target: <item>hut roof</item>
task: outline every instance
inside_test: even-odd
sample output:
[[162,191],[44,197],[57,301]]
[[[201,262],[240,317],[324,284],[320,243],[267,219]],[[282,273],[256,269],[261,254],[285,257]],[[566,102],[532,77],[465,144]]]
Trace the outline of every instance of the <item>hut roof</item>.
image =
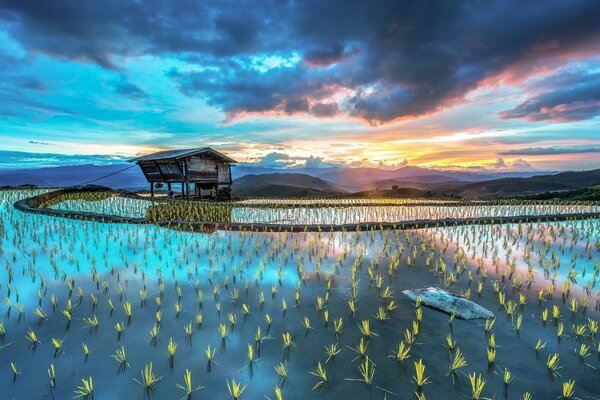
[[209,147],[203,147],[201,148],[182,149],[176,150],[170,150],[162,151],[139,157],[129,160],[129,162],[151,161],[158,160],[165,160],[186,158],[188,157],[205,153],[209,153],[218,159],[225,162],[234,163],[238,162],[225,155]]

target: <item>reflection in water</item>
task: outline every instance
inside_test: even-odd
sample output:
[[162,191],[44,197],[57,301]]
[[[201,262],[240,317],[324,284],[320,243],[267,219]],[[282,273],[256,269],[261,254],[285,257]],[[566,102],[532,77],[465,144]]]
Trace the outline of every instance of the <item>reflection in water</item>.
[[[519,398],[527,391],[536,399],[556,398],[561,394],[562,382],[574,378],[576,395],[582,398],[597,396],[597,358],[593,355],[582,358],[573,351],[582,344],[597,348],[588,318],[599,320],[595,307],[599,221],[449,228],[412,231],[390,231],[303,233],[219,232],[209,235],[165,229],[150,225],[104,224],[26,214],[13,210],[13,201],[32,195],[31,191],[1,192],[0,217],[3,227],[0,278],[3,307],[2,364],[6,374],[12,361],[20,374],[0,379],[0,390],[10,398],[71,398],[82,379],[93,377],[96,399],[141,398],[140,373],[150,361],[160,381],[155,385],[154,399],[182,398],[183,392],[175,386],[182,383],[186,368],[192,372],[194,385],[204,386],[193,398],[228,398],[226,382],[234,378],[247,388],[241,399],[275,398],[274,385],[282,385],[284,399],[352,397],[362,399],[404,398],[415,391],[413,364],[421,358],[432,383],[422,387],[428,399],[471,397],[468,378],[458,373],[455,382],[447,373],[452,352],[448,348],[448,334],[468,362],[461,372],[482,374],[486,380],[483,396]],[[487,356],[490,340],[482,321],[448,321],[448,316],[424,307],[417,312],[413,303],[402,297],[401,290],[432,285],[447,286],[497,313],[493,330],[497,361],[489,366]],[[580,297],[576,313],[569,310],[571,298],[545,295],[540,303],[534,287],[528,290],[525,272],[522,285],[508,272],[503,280],[502,270],[514,265],[515,272],[533,269],[535,279],[543,288],[552,282],[543,275],[546,269],[558,284],[574,280],[573,289],[591,285],[588,307]],[[355,351],[362,339],[375,370],[372,386],[359,381],[362,357]],[[549,379],[545,359],[553,353],[560,354],[561,377]],[[315,371],[319,362],[327,372],[328,383],[312,390],[318,380],[307,371]],[[525,301],[510,317],[498,299],[501,291],[507,303]],[[403,343],[410,348],[406,361],[399,363],[393,353]],[[556,305],[560,316],[542,323],[541,314]],[[125,368],[112,357],[123,345],[128,359]],[[326,347],[337,343],[341,352],[327,362]],[[507,388],[501,380],[505,367],[516,377]],[[283,383],[274,368],[283,363],[289,376]],[[35,347],[24,337],[31,328],[40,340]],[[358,325],[367,320],[372,332],[368,340]],[[47,370],[52,363],[57,373],[52,390]],[[167,348],[170,339],[179,346],[171,361]],[[477,271],[480,260],[489,260],[490,272]],[[249,343],[256,351],[251,369],[247,352]],[[532,350],[539,338],[546,346],[537,353]],[[60,352],[52,345],[52,338],[64,341]],[[289,352],[284,349],[283,334],[290,334]],[[206,360],[208,348],[214,350],[214,364]],[[586,333],[580,336],[570,327],[584,326]],[[556,338],[559,324],[565,326],[561,341]],[[85,322],[89,319],[98,318],[97,328]],[[343,324],[336,335],[335,322],[341,318]],[[307,316],[313,329],[301,325]],[[131,304],[131,317],[127,317],[126,304]],[[86,358],[82,343],[90,350]],[[517,314],[522,320],[517,331]],[[223,340],[219,326],[225,326]]]

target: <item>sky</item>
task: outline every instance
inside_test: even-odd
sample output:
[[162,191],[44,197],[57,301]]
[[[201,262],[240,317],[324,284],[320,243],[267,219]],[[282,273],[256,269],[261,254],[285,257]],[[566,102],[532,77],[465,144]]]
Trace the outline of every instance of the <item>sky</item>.
[[326,1],[132,0],[79,1],[75,0],[0,0],[0,167],[113,162],[163,149],[211,146],[244,163],[278,167],[373,166],[392,169],[406,165],[476,171],[547,170],[586,170],[600,167],[600,2],[594,0],[466,1],[330,0]]

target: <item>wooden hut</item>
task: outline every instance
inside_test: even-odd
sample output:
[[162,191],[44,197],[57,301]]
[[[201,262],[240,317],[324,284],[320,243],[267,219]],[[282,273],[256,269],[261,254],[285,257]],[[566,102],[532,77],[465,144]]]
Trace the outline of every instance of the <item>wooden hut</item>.
[[174,196],[172,189],[172,184],[181,184],[181,198],[189,200],[195,198],[210,197],[216,199],[230,199],[232,181],[230,165],[237,163],[233,159],[209,147],[198,148],[162,151],[129,160],[138,164],[150,185],[151,196],[154,197],[154,189],[161,187],[166,182],[170,196]]

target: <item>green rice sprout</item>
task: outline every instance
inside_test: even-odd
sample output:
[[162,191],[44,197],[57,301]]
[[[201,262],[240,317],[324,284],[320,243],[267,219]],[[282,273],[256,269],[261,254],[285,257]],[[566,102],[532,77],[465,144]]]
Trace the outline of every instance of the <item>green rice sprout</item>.
[[91,316],[93,317],[84,317],[83,320],[87,327],[91,328],[92,329],[96,329],[99,327],[99,323],[98,319],[96,315]]
[[162,378],[154,374],[153,369],[153,365],[151,361],[149,364],[146,364],[143,371],[141,371],[141,377],[140,381],[134,378],[134,381],[140,385],[145,390],[149,392],[153,390],[155,386]]
[[562,399],[572,399],[574,395],[575,391],[574,390],[575,381],[573,380],[568,380],[567,382],[563,382],[562,387]]
[[581,343],[579,349],[580,350],[575,349],[575,353],[582,359],[584,359],[590,355],[589,348],[590,350],[590,346],[583,343]]
[[32,346],[38,345],[36,344],[39,343],[39,340],[36,333],[29,327],[25,337],[29,340]]
[[400,341],[398,345],[398,350],[396,351],[392,351],[392,355],[388,356],[395,359],[398,363],[402,363],[409,358],[410,358],[410,354],[411,346],[406,344],[404,341]]
[[375,371],[375,364],[371,361],[370,361],[368,356],[363,359],[363,360],[359,365],[358,369],[359,369],[360,378],[356,379],[346,378],[346,380],[351,381],[357,381],[366,383],[367,385],[371,385],[373,382]]
[[63,348],[64,339],[54,338],[53,339],[52,337],[51,342],[55,349],[55,353],[59,353]]
[[535,351],[537,352],[542,349],[546,347],[547,343],[548,342],[542,342],[542,340],[540,339],[538,339],[534,348]]
[[472,399],[474,400],[478,400],[482,399],[481,394],[484,388],[486,383],[485,379],[482,378],[481,374],[477,375],[474,373],[470,374],[469,373],[469,378],[471,386],[472,395]]
[[461,348],[457,348],[451,360],[450,366],[447,375],[452,375],[457,373],[460,369],[465,367],[466,365],[467,367],[467,362],[462,353],[460,349]]
[[228,381],[226,382],[229,393],[233,400],[239,400],[245,390],[247,386],[247,385],[243,386],[243,388],[241,382],[236,382],[235,379],[232,379],[231,383]]
[[506,368],[505,368],[503,372],[503,381],[505,385],[508,385],[514,378],[511,372]]
[[81,386],[77,386],[76,390],[74,392],[76,396],[74,398],[92,399],[94,390],[92,377],[91,376],[87,379],[82,378],[82,384]]
[[114,355],[111,355],[112,359],[113,357],[117,363],[121,365],[126,365],[127,361],[126,353],[125,348],[126,347],[122,346],[116,350]]
[[247,346],[247,354],[250,366],[254,361],[254,357],[255,351],[253,345],[249,343]]
[[325,347],[327,358],[325,362],[326,363],[327,363],[341,352],[341,348],[340,350],[338,343],[333,343],[335,344],[327,345]]
[[342,317],[338,317],[340,318],[334,320],[334,333],[336,336],[340,334],[343,328],[343,321]]
[[304,327],[306,331],[313,329],[313,328],[311,325],[310,320],[308,316],[304,316],[303,320],[301,322],[302,326]]
[[281,362],[274,367],[277,374],[280,380],[280,381],[284,381],[287,379],[288,375],[287,365],[282,362]]
[[10,363],[11,371],[13,372],[13,376],[16,377],[19,373],[16,366],[14,362],[11,361]]
[[493,364],[495,363],[496,355],[496,349],[494,348],[488,348],[487,351],[487,356],[488,362],[489,364]]
[[415,375],[413,376],[413,380],[417,386],[417,387],[420,391],[424,385],[431,383],[429,379],[429,377],[425,377],[425,366],[421,358],[416,362],[414,362],[415,371]]
[[184,330],[186,337],[191,337],[193,333],[193,326],[191,322],[185,325],[184,326]]
[[220,336],[223,341],[226,339],[227,335],[227,328],[225,324],[221,323],[220,325],[219,323],[218,329]]
[[377,334],[371,331],[370,326],[370,321],[368,320],[362,320],[358,325],[361,332],[365,337],[369,338],[372,336],[377,336]]
[[43,312],[40,308],[36,308],[34,312],[35,315],[41,320],[47,319],[47,314]]
[[286,350],[288,350],[291,346],[293,344],[291,334],[290,332],[286,332],[282,334],[282,347]]
[[87,344],[86,343],[82,343],[82,347],[84,352],[84,357],[86,358],[88,357],[90,352]]
[[309,371],[310,374],[318,378],[318,382],[313,386],[312,390],[318,389],[319,388],[326,384],[328,381],[327,373],[320,362],[319,361],[317,367],[315,371]]
[[177,349],[177,345],[173,340],[172,338],[169,338],[169,341],[167,345],[167,349],[169,357],[172,360],[174,357]]
[[192,380],[192,374],[190,370],[186,368],[185,372],[184,373],[184,383],[182,384],[177,383],[175,387],[183,391],[184,391],[185,395],[184,398],[186,399],[190,399],[193,393],[194,392],[199,390],[203,388],[202,386],[198,386],[194,387]]
[[558,352],[548,356],[547,363],[547,368],[553,376],[560,375],[557,371],[563,367],[560,364],[560,360]]
[[128,301],[127,301],[123,304],[124,312],[128,319],[132,317],[132,306],[130,302]]

